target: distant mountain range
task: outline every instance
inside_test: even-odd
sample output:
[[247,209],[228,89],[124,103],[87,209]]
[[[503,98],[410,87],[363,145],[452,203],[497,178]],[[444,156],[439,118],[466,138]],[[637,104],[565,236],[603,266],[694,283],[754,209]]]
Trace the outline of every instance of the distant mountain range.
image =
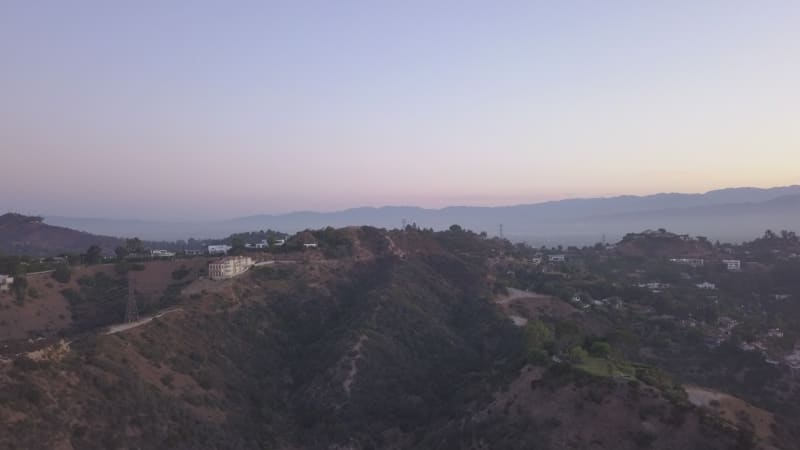
[[628,232],[646,229],[665,228],[675,232],[706,236],[712,240],[737,241],[752,239],[767,229],[800,229],[800,185],[772,188],[730,188],[699,194],[666,193],[644,196],[629,196],[571,199],[513,206],[485,207],[456,206],[439,209],[397,206],[355,208],[336,212],[299,212],[277,215],[259,215],[214,222],[160,222],[45,216],[46,223],[104,235],[138,237],[151,240],[172,240],[194,238],[218,238],[237,232],[270,229],[287,232],[330,226],[369,225],[387,228],[399,228],[403,221],[426,228],[442,229],[454,224],[476,231],[485,231],[492,235],[498,234],[502,223],[505,236],[513,240],[529,242],[533,244],[590,244],[601,240],[616,241]]

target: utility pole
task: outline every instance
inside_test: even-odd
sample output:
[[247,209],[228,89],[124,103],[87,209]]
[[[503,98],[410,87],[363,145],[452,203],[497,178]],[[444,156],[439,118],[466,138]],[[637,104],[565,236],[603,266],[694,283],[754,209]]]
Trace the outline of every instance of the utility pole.
[[135,284],[132,276],[128,275],[128,293],[124,323],[130,323],[135,322],[139,320],[139,314],[136,300],[135,295]]

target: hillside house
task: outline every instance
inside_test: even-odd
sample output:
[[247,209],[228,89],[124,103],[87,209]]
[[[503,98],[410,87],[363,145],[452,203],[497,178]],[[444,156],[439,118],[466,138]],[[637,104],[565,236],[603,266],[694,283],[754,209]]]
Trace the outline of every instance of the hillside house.
[[0,274],[0,292],[5,292],[9,291],[14,282],[14,278],[8,275],[6,275]]
[[151,250],[151,257],[156,258],[167,258],[174,257],[176,253],[161,249],[157,249],[155,250]]
[[704,282],[696,285],[699,289],[714,290],[716,290],[716,285],[713,283],[708,282]]
[[232,249],[232,247],[228,245],[209,245],[207,248],[208,253],[211,255],[227,254],[228,251]]
[[674,263],[687,265],[691,267],[702,267],[704,264],[704,259],[692,258],[673,258],[669,260]]
[[563,254],[558,254],[554,255],[550,255],[548,258],[549,262],[565,262],[566,258],[567,257]]
[[666,283],[656,282],[650,282],[646,283],[641,283],[636,286],[647,289],[654,293],[658,293],[662,290],[670,288],[670,285]]
[[245,244],[245,248],[252,249],[265,249],[269,247],[267,240],[263,240],[257,243],[251,243]]
[[766,336],[770,338],[782,338],[784,335],[783,331],[779,328],[772,328],[767,331]]
[[281,246],[285,245],[286,241],[285,239],[278,239],[274,241],[274,246],[278,247]]
[[730,259],[725,259],[727,260],[722,260],[722,263],[726,266],[727,270],[732,271],[740,271],[741,269],[741,262],[740,260]]
[[305,243],[303,244],[304,248],[317,248],[318,244],[316,243]]
[[208,268],[208,276],[213,280],[219,280],[232,278],[240,274],[245,272],[255,264],[251,257],[237,256],[233,257],[228,257],[216,262],[209,263]]

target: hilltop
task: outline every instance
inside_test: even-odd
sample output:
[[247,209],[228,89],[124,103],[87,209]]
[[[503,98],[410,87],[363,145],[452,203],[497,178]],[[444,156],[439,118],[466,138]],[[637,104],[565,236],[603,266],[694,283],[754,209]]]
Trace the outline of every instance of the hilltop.
[[[292,239],[314,239],[318,248],[250,253],[259,260],[274,261],[229,280],[213,282],[204,277],[204,258],[148,263],[139,268],[101,266],[73,272],[71,281],[41,280],[68,305],[70,316],[52,337],[66,340],[28,354],[8,354],[0,364],[0,446],[24,448],[274,448],[282,449],[453,448],[729,448],[753,439],[688,403],[681,387],[653,368],[595,354],[559,364],[550,359],[576,343],[594,351],[611,327],[609,319],[584,313],[556,297],[520,295],[505,303],[505,286],[514,285],[505,264],[525,264],[527,250],[454,227],[445,233],[413,229],[389,231],[366,227],[306,231]],[[137,276],[137,292],[144,315],[171,311],[142,325],[110,335],[102,331],[123,317],[127,281]],[[518,327],[508,314],[519,314],[529,325]],[[40,297],[9,308],[26,308]]]
[[680,235],[662,229],[658,230],[647,230],[641,233],[627,233],[620,242],[616,244],[615,249],[619,254],[627,256],[668,257],[698,258],[707,257],[715,253],[713,244],[703,237],[695,238],[685,235]]
[[34,256],[46,256],[72,252],[82,252],[92,245],[97,245],[110,254],[116,246],[125,244],[122,239],[105,236],[100,236],[59,226],[50,225],[43,222],[43,218],[12,213],[7,213],[0,216],[0,252],[12,254],[24,254]]

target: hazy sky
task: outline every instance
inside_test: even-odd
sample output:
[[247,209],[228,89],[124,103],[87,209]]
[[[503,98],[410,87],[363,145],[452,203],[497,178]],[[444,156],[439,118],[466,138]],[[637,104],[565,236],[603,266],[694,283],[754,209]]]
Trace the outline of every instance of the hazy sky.
[[331,210],[354,206],[395,204],[427,206],[512,204],[567,197],[667,191],[693,192],[729,186],[768,186],[800,183],[800,1],[523,1],[324,1],[250,2],[154,1],[108,2],[7,0],[0,2],[0,209],[42,214],[194,220],[297,210]]

